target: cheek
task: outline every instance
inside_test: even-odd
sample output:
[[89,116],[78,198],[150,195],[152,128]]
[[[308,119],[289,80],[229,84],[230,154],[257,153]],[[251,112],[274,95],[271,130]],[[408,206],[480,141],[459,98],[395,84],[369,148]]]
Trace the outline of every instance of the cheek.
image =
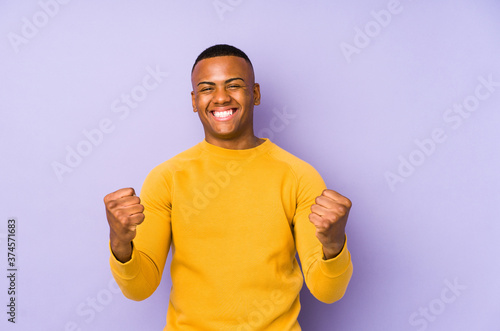
[[211,98],[205,95],[199,95],[195,97],[195,104],[200,107],[199,108],[203,109],[204,108],[203,106],[208,104]]
[[247,105],[251,103],[253,104],[253,94],[246,92],[238,92],[240,93],[235,93],[231,95],[233,99],[237,101],[239,104],[243,105]]

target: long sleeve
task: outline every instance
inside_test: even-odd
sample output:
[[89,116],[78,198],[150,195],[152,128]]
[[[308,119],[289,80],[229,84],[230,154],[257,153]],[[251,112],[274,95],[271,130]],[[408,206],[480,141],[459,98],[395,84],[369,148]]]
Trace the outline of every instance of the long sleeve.
[[231,150],[209,144],[205,141],[175,156],[154,169],[145,180],[140,196],[145,208],[145,220],[137,229],[137,236],[133,242],[132,259],[123,265],[111,256],[111,267],[114,276],[125,295],[134,300],[145,299],[154,292],[160,282],[170,244],[173,250],[170,272],[172,281],[165,330],[238,330],[295,331],[301,329],[297,319],[300,311],[300,291],[304,281],[296,256],[298,250],[307,286],[318,299],[325,302],[333,302],[343,296],[352,273],[352,266],[347,246],[335,259],[323,261],[322,247],[315,235],[315,229],[308,219],[311,205],[325,187],[320,175],[310,165],[266,140],[263,144],[249,150]]
[[347,240],[340,254],[334,258],[327,260],[323,260],[323,255],[322,246],[316,236],[316,230],[313,224],[309,220],[310,209],[311,205],[315,203],[315,198],[320,195],[326,187],[320,175],[311,167],[308,171],[298,175],[297,208],[293,221],[296,246],[302,266],[303,271],[306,284],[312,294],[319,300],[326,303],[332,303],[342,298],[346,290],[352,274],[353,270],[350,254],[347,248]]
[[171,178],[167,172],[161,172],[155,168],[147,177],[143,185],[140,196],[141,202],[145,208],[144,212],[145,216],[144,222],[137,227],[137,234],[133,242],[132,259],[125,263],[120,263],[111,252],[110,263],[112,273],[117,283],[126,297],[133,300],[144,300],[154,292],[160,283],[171,241],[171,225],[170,221],[171,213]]

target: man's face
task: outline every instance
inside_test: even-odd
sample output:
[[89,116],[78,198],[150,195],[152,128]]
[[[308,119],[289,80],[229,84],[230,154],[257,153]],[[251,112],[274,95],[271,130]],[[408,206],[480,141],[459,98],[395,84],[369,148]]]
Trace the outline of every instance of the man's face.
[[202,60],[197,63],[192,74],[192,81],[193,91],[191,92],[193,108],[198,114],[203,125],[207,142],[214,144],[224,141],[241,141],[254,138],[253,127],[253,106],[260,104],[260,90],[259,85],[254,83],[254,75],[251,65],[242,58],[234,56],[222,56]]

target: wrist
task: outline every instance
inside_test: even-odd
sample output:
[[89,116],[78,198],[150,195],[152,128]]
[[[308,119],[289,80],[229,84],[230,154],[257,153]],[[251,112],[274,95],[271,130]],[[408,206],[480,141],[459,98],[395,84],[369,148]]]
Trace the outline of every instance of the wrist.
[[345,236],[340,240],[335,242],[330,245],[325,246],[324,244],[323,247],[323,255],[325,260],[331,259],[339,255],[343,249],[345,244]]
[[111,250],[116,259],[121,262],[124,263],[130,260],[132,255],[132,242],[123,242],[115,241],[111,239],[110,244]]

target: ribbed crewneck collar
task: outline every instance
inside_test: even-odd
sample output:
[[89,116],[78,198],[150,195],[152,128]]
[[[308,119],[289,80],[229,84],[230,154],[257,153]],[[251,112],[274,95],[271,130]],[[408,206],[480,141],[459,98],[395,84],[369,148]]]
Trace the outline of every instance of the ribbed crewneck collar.
[[205,139],[199,143],[200,148],[204,151],[208,152],[213,155],[215,155],[226,158],[239,159],[243,159],[263,153],[267,151],[272,147],[273,143],[267,138],[263,138],[265,141],[261,144],[253,148],[237,150],[233,149],[229,149],[221,147],[208,143]]

